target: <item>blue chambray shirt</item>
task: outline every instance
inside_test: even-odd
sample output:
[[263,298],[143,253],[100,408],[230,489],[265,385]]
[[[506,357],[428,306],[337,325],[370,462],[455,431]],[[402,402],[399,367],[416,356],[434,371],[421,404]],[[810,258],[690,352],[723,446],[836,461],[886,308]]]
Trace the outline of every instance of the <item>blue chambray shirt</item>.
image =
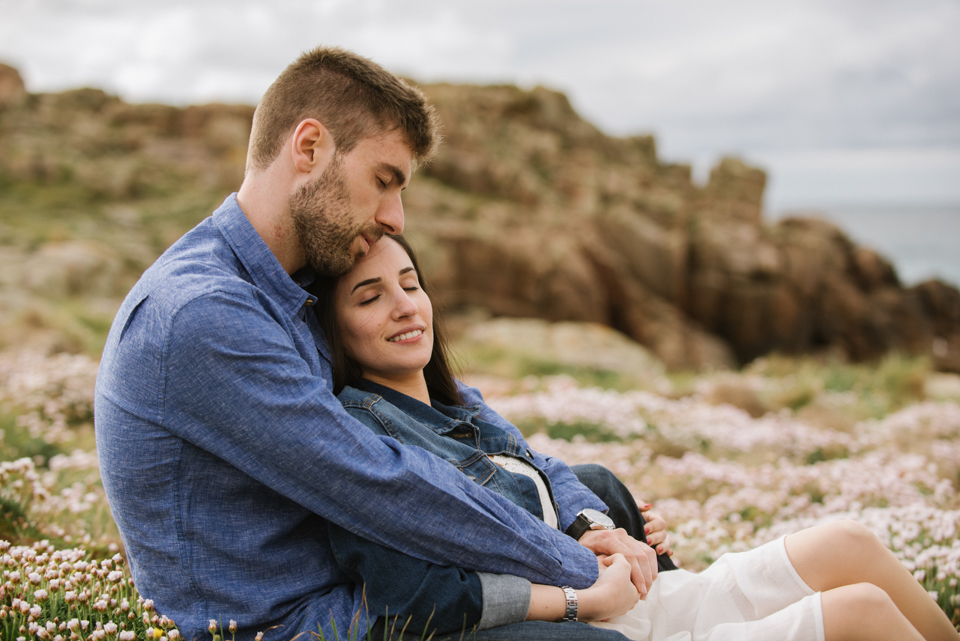
[[[301,631],[322,629],[331,638],[333,621],[342,637],[361,606],[361,589],[342,574],[330,551],[325,524],[328,519],[368,539],[434,563],[520,576],[535,582],[586,588],[597,579],[594,554],[497,494],[475,485],[454,467],[423,450],[375,435],[347,414],[332,394],[327,344],[309,307],[316,302],[284,270],[231,196],[214,213],[165,252],[132,289],[117,313],[102,357],[95,400],[97,446],[104,487],[130,559],[133,577],[142,595],[155,601],[158,611],[174,619],[187,640],[208,636],[207,620],[238,621],[240,640],[277,625],[265,638],[288,639]],[[586,487],[560,474],[566,480],[553,485],[565,529],[583,507],[606,508]],[[506,423],[487,407],[481,416],[502,426]],[[476,389],[464,390],[468,403],[482,402]]]

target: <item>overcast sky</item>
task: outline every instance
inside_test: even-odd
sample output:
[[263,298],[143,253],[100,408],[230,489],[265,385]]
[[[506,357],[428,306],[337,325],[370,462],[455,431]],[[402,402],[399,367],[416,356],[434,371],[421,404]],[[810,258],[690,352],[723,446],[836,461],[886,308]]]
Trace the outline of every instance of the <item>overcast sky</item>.
[[692,164],[701,179],[720,155],[736,154],[769,171],[768,210],[843,204],[960,204],[960,0],[631,0],[493,0],[464,2],[445,0],[0,0],[0,60],[20,69],[30,91],[54,91],[81,86],[97,86],[129,100],[184,104],[214,101],[254,103],[277,74],[302,51],[320,44],[337,44],[372,58],[392,70],[421,81],[540,84],[566,92],[582,115],[610,134],[655,133],[662,158]]

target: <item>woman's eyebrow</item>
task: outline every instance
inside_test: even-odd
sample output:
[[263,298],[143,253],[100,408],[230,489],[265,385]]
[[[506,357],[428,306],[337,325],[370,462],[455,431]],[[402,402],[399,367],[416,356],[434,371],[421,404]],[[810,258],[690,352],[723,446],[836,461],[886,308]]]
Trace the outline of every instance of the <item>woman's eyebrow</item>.
[[351,290],[351,294],[355,292],[359,288],[368,285],[380,282],[382,280],[379,276],[374,278],[366,279],[356,284]]
[[414,267],[410,266],[409,266],[400,270],[399,275],[403,275],[407,273],[415,271]]

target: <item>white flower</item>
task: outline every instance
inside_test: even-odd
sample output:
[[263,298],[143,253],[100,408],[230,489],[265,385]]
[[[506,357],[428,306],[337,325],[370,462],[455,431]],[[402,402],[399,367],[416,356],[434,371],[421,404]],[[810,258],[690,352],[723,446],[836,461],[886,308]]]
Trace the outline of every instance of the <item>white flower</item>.
[[124,630],[119,633],[118,637],[119,641],[135,641],[136,636],[134,632],[128,630]]

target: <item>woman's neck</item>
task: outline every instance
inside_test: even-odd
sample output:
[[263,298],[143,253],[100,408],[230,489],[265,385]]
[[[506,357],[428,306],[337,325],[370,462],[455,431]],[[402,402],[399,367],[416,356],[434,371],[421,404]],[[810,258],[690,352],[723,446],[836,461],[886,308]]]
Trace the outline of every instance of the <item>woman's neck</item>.
[[416,374],[401,378],[388,378],[371,374],[364,372],[363,377],[373,382],[384,386],[416,399],[428,405],[432,405],[425,379],[422,370]]

